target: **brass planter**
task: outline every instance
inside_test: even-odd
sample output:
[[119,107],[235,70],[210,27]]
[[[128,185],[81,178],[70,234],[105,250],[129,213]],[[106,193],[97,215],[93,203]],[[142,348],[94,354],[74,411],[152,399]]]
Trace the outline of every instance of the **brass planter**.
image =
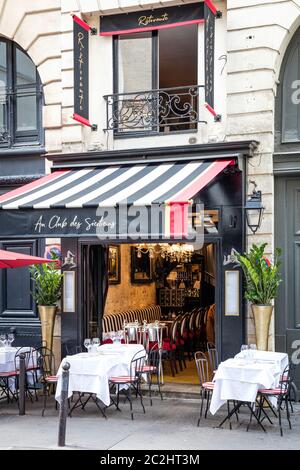
[[252,304],[252,310],[254,318],[256,335],[256,339],[257,349],[267,351],[268,349],[268,344],[269,328],[272,314],[273,310],[273,305],[258,305]]
[[42,339],[47,348],[52,350],[53,342],[53,334],[56,314],[57,310],[57,306],[43,306],[39,305],[38,308],[41,323],[42,333]]

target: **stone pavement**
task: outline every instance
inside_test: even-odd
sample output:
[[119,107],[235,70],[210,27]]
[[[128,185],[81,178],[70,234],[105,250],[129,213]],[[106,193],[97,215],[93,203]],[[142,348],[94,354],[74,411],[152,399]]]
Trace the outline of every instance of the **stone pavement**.
[[[266,434],[253,423],[248,433],[246,429],[249,415],[245,408],[240,414],[240,422],[232,420],[233,428],[231,432],[226,424],[223,430],[215,428],[225,415],[225,408],[221,409],[213,418],[210,414],[207,420],[203,419],[199,428],[196,426],[197,422],[199,406],[198,400],[178,398],[174,399],[168,398],[162,401],[158,398],[153,398],[153,406],[150,407],[149,400],[145,397],[146,415],[143,414],[139,402],[134,400],[135,419],[131,422],[128,404],[121,403],[121,413],[112,407],[106,410],[107,419],[103,418],[94,403],[89,403],[84,411],[77,409],[67,421],[66,449],[92,449],[115,450],[140,449],[144,450],[157,449],[180,450],[241,449],[281,449],[285,450],[300,449],[300,402],[295,407],[295,412],[292,416],[292,423],[293,429],[289,430],[286,420],[283,420],[284,434],[281,438],[276,419],[273,426],[263,421],[267,429]],[[57,449],[58,419],[58,413],[54,407],[54,400],[50,400],[45,416],[41,418],[41,409],[42,399],[32,404],[26,403],[26,416],[19,416],[16,404],[9,405],[0,401],[0,450],[9,449]]]

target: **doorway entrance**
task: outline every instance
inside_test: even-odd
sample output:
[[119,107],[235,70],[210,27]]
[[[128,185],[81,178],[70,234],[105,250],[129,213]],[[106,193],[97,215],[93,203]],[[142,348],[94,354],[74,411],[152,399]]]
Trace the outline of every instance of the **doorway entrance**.
[[[276,350],[287,352],[290,356],[294,353],[298,359],[299,357],[300,337],[300,296],[299,292],[300,276],[300,178],[281,176],[275,178],[275,246],[282,248],[282,263],[281,270],[283,281],[280,286],[278,299],[276,303],[275,319],[276,341]],[[300,369],[296,368],[297,373],[296,382],[298,389],[300,389]]]
[[[195,351],[202,351],[209,358],[207,352],[207,344],[218,345],[220,322],[220,306],[217,300],[220,296],[220,284],[218,280],[218,243],[206,242],[202,249],[194,251],[191,245],[179,244],[110,244],[108,251],[107,273],[102,272],[106,267],[104,263],[104,249],[102,245],[83,244],[81,250],[81,263],[82,267],[81,286],[82,320],[81,333],[82,343],[84,338],[101,337],[103,324],[104,326],[103,337],[104,341],[110,340],[114,331],[122,330],[124,323],[130,323],[138,320],[141,326],[159,321],[163,327],[164,373],[166,383],[174,383],[194,385],[199,384],[194,357]],[[108,273],[108,289],[105,303],[104,299],[103,280]],[[143,344],[147,347],[147,340],[145,336]],[[155,321],[153,314],[154,310],[156,312]]]
[[97,245],[83,244],[81,247],[81,261],[82,265],[81,286],[82,323],[81,328],[81,339],[88,338],[101,337],[102,333],[102,328],[103,306],[104,302],[102,286],[103,286],[103,278],[106,274],[103,272],[104,264],[104,250],[102,245]]

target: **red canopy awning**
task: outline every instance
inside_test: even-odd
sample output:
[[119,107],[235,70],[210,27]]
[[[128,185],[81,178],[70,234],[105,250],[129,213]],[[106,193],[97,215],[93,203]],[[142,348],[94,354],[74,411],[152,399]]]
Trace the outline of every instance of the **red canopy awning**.
[[14,252],[4,250],[0,250],[0,268],[12,268],[21,267],[29,265],[45,263],[51,262],[55,262],[58,260],[51,260],[39,257],[32,256]]

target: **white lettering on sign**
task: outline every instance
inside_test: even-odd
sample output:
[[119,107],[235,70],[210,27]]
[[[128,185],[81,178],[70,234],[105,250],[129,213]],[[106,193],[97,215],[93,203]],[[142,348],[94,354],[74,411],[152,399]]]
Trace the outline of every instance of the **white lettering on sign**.
[[74,216],[71,221],[66,217],[62,217],[58,215],[54,215],[46,222],[42,214],[34,224],[34,232],[42,233],[43,229],[54,230],[58,229],[58,231],[63,230],[69,227],[73,231],[89,232],[100,227],[106,227],[110,230],[113,230],[115,226],[115,222],[111,222],[105,221],[105,217],[103,215],[98,218],[86,218],[82,220],[78,215]]

